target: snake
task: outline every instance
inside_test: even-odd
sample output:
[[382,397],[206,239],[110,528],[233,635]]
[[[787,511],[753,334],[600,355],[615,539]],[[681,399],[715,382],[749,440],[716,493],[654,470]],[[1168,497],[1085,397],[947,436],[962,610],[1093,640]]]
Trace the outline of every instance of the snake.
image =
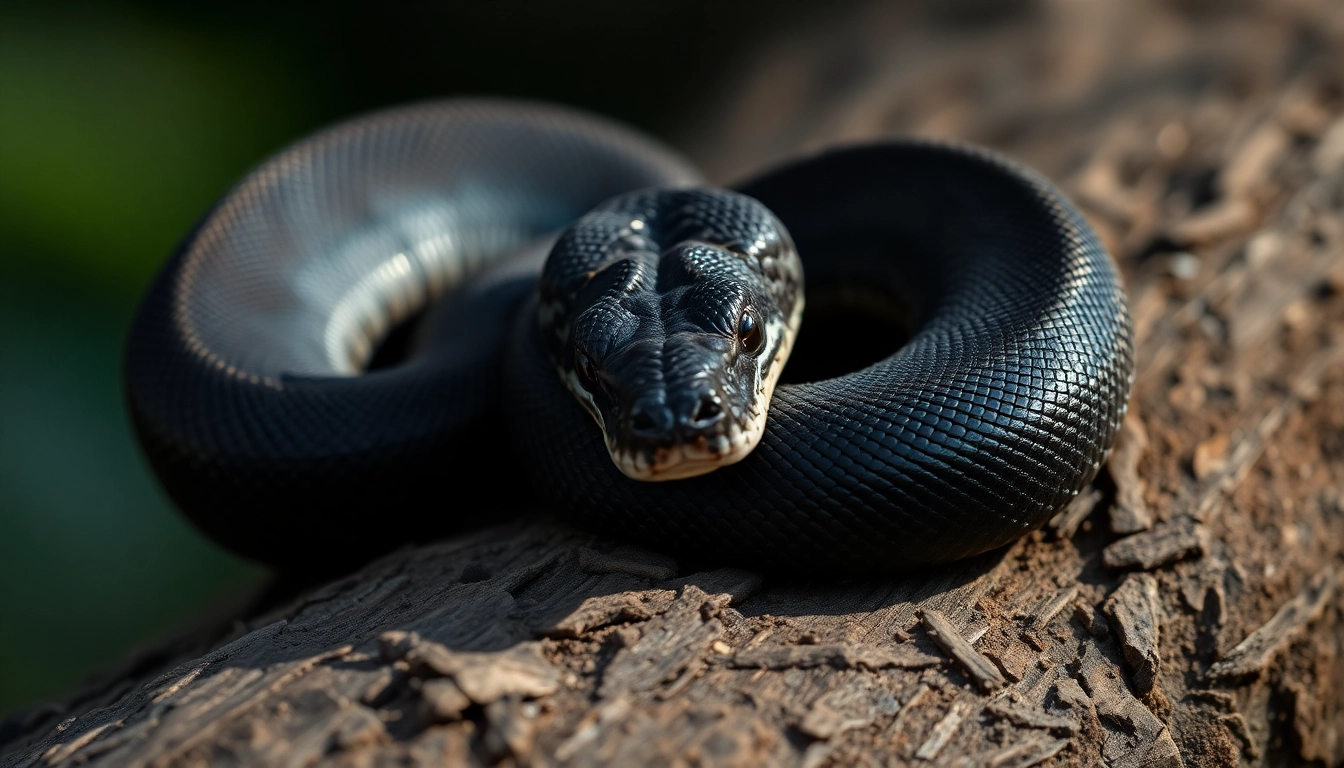
[[[832,146],[791,157],[727,188],[710,187],[687,159],[633,128],[567,107],[512,99],[446,99],[388,108],[319,129],[255,167],[206,212],[151,281],[131,323],[124,354],[124,393],[141,450],[172,501],[206,536],[240,555],[287,569],[366,558],[409,540],[428,540],[538,508],[566,523],[692,562],[792,573],[881,574],[950,562],[1006,546],[1049,521],[1098,475],[1122,422],[1133,377],[1133,327],[1117,266],[1078,209],[1046,177],[993,151],[964,143],[896,136]],[[794,348],[816,364],[796,378],[783,374]],[[825,365],[841,349],[859,350],[860,358]]]

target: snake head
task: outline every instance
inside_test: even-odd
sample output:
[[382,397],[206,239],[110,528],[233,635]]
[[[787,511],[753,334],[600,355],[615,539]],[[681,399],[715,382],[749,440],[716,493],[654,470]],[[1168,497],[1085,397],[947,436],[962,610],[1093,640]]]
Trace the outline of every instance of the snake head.
[[633,479],[651,481],[693,477],[742,460],[757,445],[763,433],[770,399],[793,342],[802,310],[802,268],[791,239],[781,223],[758,202],[739,194],[718,189],[644,191],[612,199],[574,223],[558,240],[542,273],[540,319],[551,360],[569,390],[602,429],[609,454],[621,471]]

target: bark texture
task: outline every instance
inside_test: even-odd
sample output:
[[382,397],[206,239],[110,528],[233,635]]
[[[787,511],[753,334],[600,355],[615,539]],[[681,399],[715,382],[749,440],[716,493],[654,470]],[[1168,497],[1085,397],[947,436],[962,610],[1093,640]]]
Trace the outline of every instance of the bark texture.
[[269,612],[166,644],[93,688],[5,722],[4,765],[583,765],[732,765],[1205,766],[1344,762],[1344,671],[1340,576],[1344,539],[1344,16],[1330,1],[1056,2],[891,4],[859,7],[762,45],[750,68],[725,85],[686,143],[725,182],[796,151],[896,132],[968,139],[1000,149],[1053,177],[1079,203],[1120,263],[1131,294],[1138,335],[1138,376],[1124,433],[1102,478],[1041,533],[971,561],[882,581],[790,585],[731,568],[704,570],[535,518],[396,553]]

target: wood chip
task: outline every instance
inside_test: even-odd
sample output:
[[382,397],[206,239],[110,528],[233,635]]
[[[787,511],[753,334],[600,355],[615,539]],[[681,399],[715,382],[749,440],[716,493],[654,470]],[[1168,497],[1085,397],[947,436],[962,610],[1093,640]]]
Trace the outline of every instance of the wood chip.
[[971,701],[963,699],[955,702],[946,714],[934,727],[929,738],[920,746],[916,753],[916,758],[923,760],[933,760],[957,731],[966,716],[974,706]]
[[548,636],[576,638],[595,630],[615,624],[646,621],[662,613],[671,605],[676,593],[670,590],[645,590],[624,592],[587,598],[575,611],[542,632]]
[[1211,206],[1185,219],[1172,229],[1170,237],[1177,242],[1193,246],[1209,243],[1250,230],[1256,224],[1257,210],[1253,204],[1243,200],[1227,200],[1221,203]]
[[431,722],[444,722],[460,719],[463,712],[472,705],[472,701],[451,678],[437,678],[424,681],[421,687],[421,694],[426,719]]
[[1045,599],[1030,613],[1031,629],[1038,631],[1042,630],[1068,605],[1079,595],[1078,585],[1073,585]]
[[1256,189],[1263,186],[1263,180],[1270,176],[1275,165],[1277,165],[1290,145],[1291,138],[1277,121],[1267,121],[1253,132],[1249,137],[1234,150],[1220,174],[1220,183],[1225,193],[1232,198],[1243,198],[1254,197]]
[[513,757],[517,763],[529,764],[534,745],[536,728],[534,720],[524,715],[519,702],[511,697],[494,701],[486,707],[484,712],[488,727],[482,742],[485,752],[496,760],[509,756]]
[[1300,636],[1308,624],[1320,617],[1333,596],[1337,579],[1336,569],[1328,567],[1313,578],[1306,588],[1285,605],[1265,624],[1255,630],[1209,670],[1210,677],[1217,680],[1257,677],[1288,644]]
[[1050,520],[1050,526],[1063,538],[1072,538],[1087,518],[1091,515],[1101,498],[1101,493],[1095,489],[1089,488],[1077,496]]
[[1054,684],[1052,688],[1056,701],[1064,707],[1074,712],[1079,720],[1090,722],[1097,719],[1096,709],[1090,698],[1074,678],[1060,677]]
[[815,704],[797,726],[804,733],[817,739],[826,740],[846,731],[863,727],[872,722],[872,718],[861,717],[841,712],[823,701]]
[[1248,420],[1242,430],[1243,436],[1229,452],[1223,467],[1206,482],[1201,484],[1199,492],[1192,498],[1173,501],[1173,508],[1185,510],[1191,517],[1206,522],[1212,519],[1223,507],[1222,501],[1229,497],[1245,480],[1278,431],[1288,420],[1290,415],[1302,408],[1306,401],[1313,398],[1326,374],[1344,364],[1344,345],[1327,345],[1310,359],[1296,375],[1288,396],[1279,398],[1274,406]]
[[1105,548],[1102,554],[1102,564],[1109,569],[1140,568],[1150,570],[1193,556],[1201,556],[1208,551],[1208,537],[1206,529],[1198,522],[1188,516],[1181,516],[1171,521],[1159,524],[1150,530],[1132,535],[1115,542]]
[[1105,637],[1109,632],[1109,624],[1099,615],[1094,606],[1085,600],[1079,599],[1073,603],[1073,616],[1085,630],[1091,635],[1098,638]]
[[784,669],[821,667],[878,669],[893,668],[915,669],[934,666],[942,662],[938,657],[920,651],[912,646],[904,645],[888,649],[879,647],[847,644],[819,644],[809,645],[761,647],[740,651],[732,658],[730,665],[736,668]]
[[759,589],[762,583],[762,575],[756,572],[737,568],[724,568],[715,570],[695,573],[685,577],[660,584],[668,589],[679,590],[688,584],[695,585],[709,595],[722,594],[730,595],[730,604],[736,605]]
[[831,755],[835,750],[835,746],[823,741],[819,741],[808,746],[804,753],[800,768],[822,768],[828,761]]
[[620,693],[651,691],[679,679],[686,685],[703,667],[705,656],[722,632],[723,626],[717,614],[728,605],[727,595],[710,596],[696,586],[687,585],[663,614],[645,624],[637,640],[618,651],[605,672],[598,694],[606,699]]
[[1077,732],[1078,728],[1077,722],[1070,718],[1053,715],[1028,709],[999,700],[988,705],[986,709],[992,714],[1020,726],[1049,730],[1064,735],[1071,735]]
[[888,728],[889,740],[893,746],[898,746],[904,743],[907,737],[905,731],[906,722],[912,718],[912,714],[923,710],[925,699],[929,697],[932,689],[928,684],[921,682],[913,693],[902,705]]
[[1123,425],[1106,466],[1116,488],[1116,499],[1109,512],[1109,524],[1111,532],[1118,535],[1127,535],[1151,528],[1153,524],[1152,512],[1145,501],[1146,483],[1139,473],[1138,466],[1148,448],[1148,436],[1136,405],[1131,405],[1125,417]]
[[1229,445],[1229,436],[1221,433],[1202,441],[1196,446],[1192,461],[1192,470],[1196,479],[1201,481],[1223,469],[1228,455]]
[[1036,737],[1025,739],[988,756],[981,760],[975,760],[974,764],[984,765],[988,768],[1030,768],[1056,755],[1069,744],[1070,738],[1061,738]]
[[586,748],[598,740],[604,728],[610,728],[622,722],[629,716],[631,707],[629,699],[623,696],[618,696],[607,701],[596,708],[588,711],[570,736],[560,743],[554,754],[555,758],[562,762],[569,762]]
[[1120,732],[1109,732],[1103,744],[1102,753],[1109,768],[1178,768],[1183,765],[1179,752],[1167,727],[1142,703],[1130,693],[1118,668],[1103,655],[1096,644],[1088,644],[1079,665],[1079,675],[1084,689],[1099,715],[1120,727]]
[[945,651],[955,658],[966,670],[983,691],[989,692],[1003,686],[1006,682],[1002,674],[992,662],[973,648],[967,641],[960,636],[947,618],[937,610],[929,608],[921,608],[920,615],[931,638]]
[[348,707],[339,715],[329,730],[331,744],[338,750],[354,750],[373,747],[387,740],[388,733],[384,724],[375,711],[361,707]]
[[1134,573],[1128,575],[1119,587],[1105,602],[1104,609],[1120,639],[1125,660],[1131,670],[1136,687],[1142,693],[1152,691],[1161,662],[1158,652],[1161,606],[1156,579],[1149,573]]
[[1038,656],[1026,646],[1014,643],[1002,648],[984,651],[984,653],[1006,677],[1010,682],[1019,682],[1025,677],[1027,669]]
[[423,639],[417,633],[387,632],[380,639],[384,656],[397,655],[411,665],[412,671],[419,675],[434,674],[451,677],[465,695],[477,704],[485,705],[507,696],[538,697],[555,692],[560,685],[556,668],[540,656],[539,644],[523,643],[501,652],[456,652],[439,643]]

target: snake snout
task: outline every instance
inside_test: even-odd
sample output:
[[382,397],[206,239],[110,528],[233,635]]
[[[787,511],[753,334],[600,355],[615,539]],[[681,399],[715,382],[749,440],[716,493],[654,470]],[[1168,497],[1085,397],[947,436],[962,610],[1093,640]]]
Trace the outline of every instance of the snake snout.
[[752,447],[743,443],[742,429],[734,423],[718,389],[711,382],[698,382],[695,386],[677,385],[657,386],[635,398],[622,415],[617,432],[609,437],[609,448],[613,459],[626,475],[637,480],[670,480],[700,475],[739,460]]
[[711,429],[726,417],[720,396],[710,387],[665,399],[661,397],[649,397],[638,400],[629,408],[624,421],[629,432],[641,440],[664,443],[678,441],[694,440],[706,430]]
[[654,401],[642,401],[636,403],[630,408],[625,420],[628,430],[633,434],[644,439],[653,439],[666,434],[670,431],[674,422],[674,417],[670,409],[661,403]]
[[698,398],[691,401],[692,407],[687,411],[684,419],[679,419],[678,425],[688,429],[697,430],[712,426],[724,419],[724,413],[719,396],[711,391],[700,393]]

